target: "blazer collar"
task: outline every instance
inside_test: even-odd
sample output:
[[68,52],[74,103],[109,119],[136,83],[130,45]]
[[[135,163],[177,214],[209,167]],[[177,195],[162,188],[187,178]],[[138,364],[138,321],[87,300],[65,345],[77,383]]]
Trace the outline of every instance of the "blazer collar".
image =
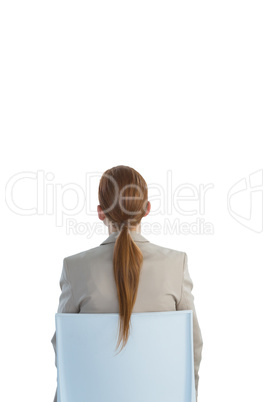
[[[132,238],[135,242],[150,242],[146,238],[139,233],[135,231],[129,231],[130,234]],[[119,233],[118,231],[116,232],[112,232],[107,239],[100,244],[100,245],[104,245],[110,243],[115,243],[117,237]]]

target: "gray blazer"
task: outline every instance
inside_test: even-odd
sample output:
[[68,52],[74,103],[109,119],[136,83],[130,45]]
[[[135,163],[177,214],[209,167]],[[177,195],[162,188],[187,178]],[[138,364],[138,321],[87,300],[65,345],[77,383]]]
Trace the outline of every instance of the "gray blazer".
[[[143,262],[137,296],[133,312],[139,312],[183,310],[193,310],[194,361],[196,394],[198,394],[199,368],[202,355],[203,342],[194,304],[194,297],[192,293],[193,283],[188,272],[187,254],[184,252],[160,246],[152,243],[136,231],[129,231],[132,237],[139,247],[143,255]],[[116,286],[113,273],[113,253],[117,232],[113,232],[106,240],[96,247],[67,257],[63,259],[63,266],[59,284],[61,289],[57,313],[119,313],[119,307]],[[51,340],[55,353],[55,364],[57,368],[56,353],[56,330]],[[57,401],[57,390],[53,402]]]

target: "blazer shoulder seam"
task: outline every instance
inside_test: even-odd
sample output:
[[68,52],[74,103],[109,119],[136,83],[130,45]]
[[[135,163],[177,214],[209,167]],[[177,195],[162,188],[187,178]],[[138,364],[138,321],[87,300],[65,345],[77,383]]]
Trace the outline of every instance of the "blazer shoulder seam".
[[183,299],[184,291],[184,281],[185,267],[187,256],[186,252],[183,252],[184,256],[183,262],[182,277],[181,292],[181,297],[179,302],[178,305],[179,307],[179,305]]
[[64,258],[64,265],[66,269],[66,277],[68,282],[70,286],[71,296],[72,294],[73,303],[76,309],[78,310],[77,306],[76,305],[74,297],[72,288],[70,278],[69,280],[69,275],[68,266],[66,258]]

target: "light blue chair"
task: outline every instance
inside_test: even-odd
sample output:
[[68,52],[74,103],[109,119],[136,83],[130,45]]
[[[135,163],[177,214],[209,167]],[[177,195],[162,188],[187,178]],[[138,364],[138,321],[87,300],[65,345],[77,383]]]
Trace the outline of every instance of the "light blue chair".
[[57,402],[196,402],[194,371],[192,315],[192,310],[178,311],[132,313],[131,321],[130,336],[124,349],[119,353],[121,346],[116,350],[118,331],[119,315],[114,313],[92,314],[73,314],[59,313],[55,314],[57,340],[56,344],[57,360]]

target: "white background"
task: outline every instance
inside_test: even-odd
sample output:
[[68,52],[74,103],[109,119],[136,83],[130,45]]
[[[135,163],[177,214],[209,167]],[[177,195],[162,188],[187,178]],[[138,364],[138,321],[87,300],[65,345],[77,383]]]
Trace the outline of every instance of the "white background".
[[[60,292],[59,281],[63,258],[98,245],[108,236],[108,231],[85,233],[67,232],[67,219],[97,224],[97,181],[89,186],[86,200],[91,207],[68,215],[66,211],[77,204],[76,194],[70,187],[77,185],[86,192],[86,174],[101,174],[110,167],[121,164],[132,166],[141,173],[147,182],[152,200],[152,212],[141,222],[149,223],[180,220],[189,224],[201,218],[213,226],[213,233],[195,232],[192,228],[189,233],[146,233],[142,228],[142,234],[152,242],[187,252],[190,274],[194,284],[193,293],[204,344],[199,374],[199,402],[258,401],[267,399],[267,275],[267,224],[261,202],[265,205],[267,154],[264,141],[267,136],[267,67],[267,3],[263,1],[134,1],[2,1],[0,13],[1,61],[1,186],[2,190],[1,205],[1,308],[2,312],[1,361],[5,376],[0,390],[0,399],[6,401],[52,402],[56,387],[56,370],[51,339],[55,329],[54,315],[57,309]],[[168,170],[172,173],[173,193],[179,185],[187,183],[198,189],[200,185],[213,185],[206,193],[204,214],[199,213],[196,200],[181,205],[186,210],[198,209],[192,215],[181,214],[174,208],[169,212],[162,198],[161,212],[157,212],[158,203],[153,200],[153,185],[163,186],[166,195]],[[228,191],[239,181],[243,191],[232,196],[232,214],[228,206]],[[77,200],[83,203],[83,190]]]

